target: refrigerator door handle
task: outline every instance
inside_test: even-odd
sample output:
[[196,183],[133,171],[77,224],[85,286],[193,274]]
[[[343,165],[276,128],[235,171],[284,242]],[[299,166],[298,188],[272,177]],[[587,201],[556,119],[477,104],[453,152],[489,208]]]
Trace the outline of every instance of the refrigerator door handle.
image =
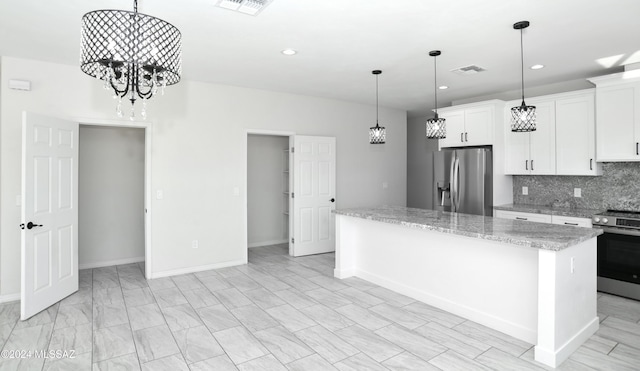
[[451,211],[455,211],[456,185],[456,180],[454,171],[455,169],[455,165],[456,159],[455,155],[454,155],[451,160],[450,175],[449,179],[450,181],[450,190],[449,195],[450,193],[451,207]]
[[455,186],[456,198],[455,211],[458,212],[460,205],[460,191],[459,186],[460,188],[459,173],[459,158],[456,157],[454,164],[454,173],[455,179],[454,177]]

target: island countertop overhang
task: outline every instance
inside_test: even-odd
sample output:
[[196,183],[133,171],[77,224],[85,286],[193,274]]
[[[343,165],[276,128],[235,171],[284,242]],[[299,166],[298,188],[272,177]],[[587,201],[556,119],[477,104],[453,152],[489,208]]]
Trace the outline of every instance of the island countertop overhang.
[[334,210],[335,214],[399,225],[414,229],[428,230],[457,235],[494,241],[521,246],[549,250],[558,251],[595,237],[603,233],[599,228],[584,228],[497,218],[492,217],[395,206],[382,206],[384,207],[342,209]]

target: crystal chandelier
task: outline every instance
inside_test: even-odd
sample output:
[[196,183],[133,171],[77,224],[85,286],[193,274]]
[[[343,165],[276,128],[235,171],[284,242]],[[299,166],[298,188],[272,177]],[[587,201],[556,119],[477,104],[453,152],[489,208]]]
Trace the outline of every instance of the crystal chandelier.
[[376,126],[370,128],[369,132],[369,136],[370,144],[384,144],[386,139],[386,131],[385,127],[379,126],[378,121],[378,76],[383,72],[380,70],[375,70],[371,73],[376,76]]
[[86,13],[82,18],[81,41],[81,70],[90,76],[103,80],[105,90],[113,89],[113,97],[118,100],[116,111],[119,117],[123,116],[121,99],[126,98],[131,102],[130,119],[135,119],[134,104],[139,97],[142,101],[141,117],[146,119],[146,102],[160,90],[163,95],[166,86],[178,83],[181,77],[181,33],[176,27],[165,21],[145,14],[138,13],[137,0],[134,0],[134,11],[116,10],[97,10]]
[[437,56],[441,55],[441,51],[435,50],[428,53],[430,56],[434,57],[434,85],[435,107],[435,116],[431,118],[426,121],[426,137],[432,139],[441,139],[446,138],[446,126],[444,118],[439,118],[437,110],[437,66],[436,62]]
[[523,45],[523,29],[529,27],[530,23],[527,21],[523,21],[513,24],[513,29],[520,30],[521,48],[521,81],[522,101],[520,106],[512,107],[511,112],[512,117],[511,124],[511,131],[516,132],[531,132],[536,130],[536,107],[526,105],[524,99],[524,68]]

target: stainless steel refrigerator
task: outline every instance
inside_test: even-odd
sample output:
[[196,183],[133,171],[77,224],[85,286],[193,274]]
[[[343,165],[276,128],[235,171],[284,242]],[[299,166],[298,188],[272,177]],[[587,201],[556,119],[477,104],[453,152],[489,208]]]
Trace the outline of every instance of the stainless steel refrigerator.
[[433,172],[434,190],[433,198],[434,208],[438,210],[489,216],[493,216],[492,155],[491,147],[473,147],[475,148],[445,149],[434,153],[433,160]]

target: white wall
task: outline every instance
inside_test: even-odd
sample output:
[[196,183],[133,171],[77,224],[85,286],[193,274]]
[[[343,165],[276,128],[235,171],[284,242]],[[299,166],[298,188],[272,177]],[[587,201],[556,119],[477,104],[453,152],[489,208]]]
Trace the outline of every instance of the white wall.
[[79,235],[78,248],[79,266],[105,266],[115,261],[136,260],[144,259],[144,172],[145,136],[144,129],[81,125],[79,132],[79,153],[78,190],[79,194],[78,209],[79,216],[78,231]]
[[[286,131],[307,135],[335,136],[337,143],[337,208],[388,204],[406,205],[406,111],[380,107],[380,123],[387,127],[387,144],[371,146],[368,142],[368,130],[375,118],[375,105],[366,105],[328,99],[188,81],[183,81],[168,88],[165,95],[152,99],[148,106],[151,129],[151,193],[163,190],[163,200],[151,199],[150,212],[152,255],[148,263],[150,273],[155,276],[186,270],[244,263],[247,255],[246,202],[247,129]],[[115,103],[100,82],[83,74],[79,67],[5,57],[1,60],[0,106],[0,205],[0,296],[19,292],[20,240],[20,208],[16,206],[16,196],[20,195],[21,112],[25,110],[54,116],[83,118],[79,122],[88,123],[92,120],[116,120]],[[30,92],[8,90],[8,79],[29,79],[33,88]],[[192,249],[190,242],[199,239],[199,249]],[[382,182],[388,182],[388,189],[382,189]],[[234,196],[235,187],[239,188],[239,196]]]
[[247,201],[248,205],[248,241],[249,247],[260,246],[286,242],[289,236],[283,232],[288,231],[288,221],[283,213],[286,194],[282,193],[288,185],[283,188],[288,178],[288,173],[286,179],[283,171],[289,167],[285,161],[285,155],[288,162],[288,152],[284,152],[289,147],[289,137],[283,136],[255,135],[248,135]]
[[407,130],[407,206],[416,208],[433,209],[433,152],[438,150],[438,140],[426,138],[426,120],[430,117],[418,117],[408,119]]

